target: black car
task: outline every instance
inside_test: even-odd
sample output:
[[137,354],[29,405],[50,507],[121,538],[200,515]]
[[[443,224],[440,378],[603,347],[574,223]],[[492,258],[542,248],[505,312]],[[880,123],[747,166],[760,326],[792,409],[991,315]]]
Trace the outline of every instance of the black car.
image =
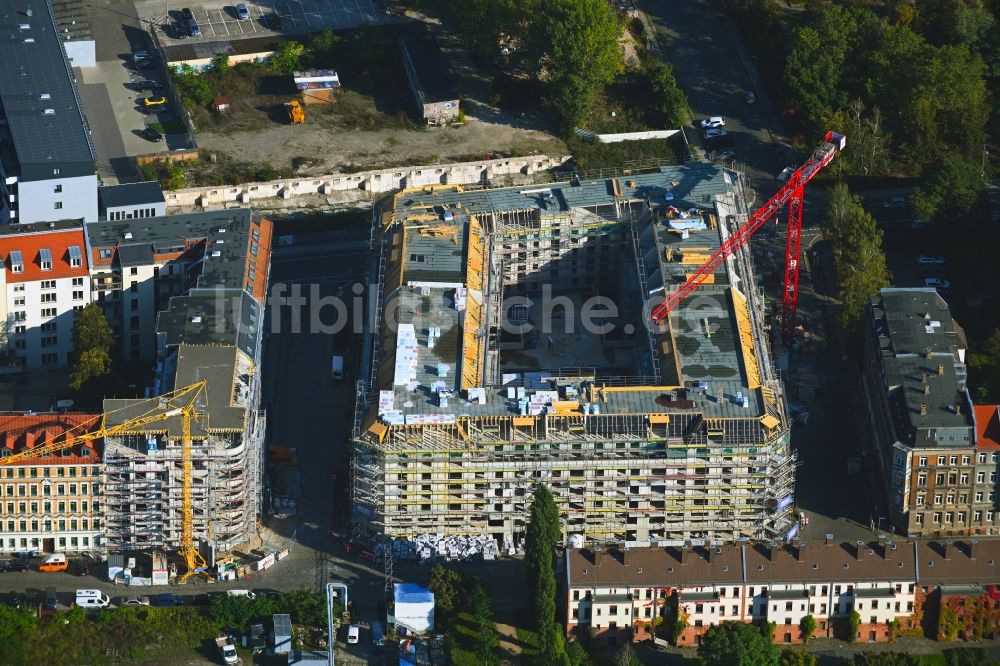
[[151,606],[170,607],[184,605],[184,598],[178,595],[170,593],[162,593],[149,597],[150,603]]
[[55,588],[51,587],[47,587],[44,593],[44,608],[47,610],[56,610],[58,606],[58,601]]
[[154,80],[141,80],[134,84],[137,89],[141,91],[149,90],[150,91],[160,90],[162,87],[162,83]]
[[163,135],[152,127],[146,127],[142,132],[142,137],[152,142],[160,142],[164,139]]
[[23,573],[27,571],[31,568],[31,564],[26,561],[13,561],[8,563],[6,567],[6,571],[11,572],[19,572]]
[[277,13],[273,13],[264,17],[266,27],[272,30],[281,30],[283,26],[281,18]]

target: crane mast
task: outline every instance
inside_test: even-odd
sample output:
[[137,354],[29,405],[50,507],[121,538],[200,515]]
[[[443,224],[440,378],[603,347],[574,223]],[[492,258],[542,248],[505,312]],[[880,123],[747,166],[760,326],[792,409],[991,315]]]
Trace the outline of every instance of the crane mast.
[[794,333],[799,281],[799,264],[802,218],[802,208],[805,186],[843,150],[847,140],[844,135],[830,131],[824,136],[824,143],[819,146],[805,163],[793,172],[779,190],[766,202],[750,215],[746,223],[737,228],[721,246],[710,256],[708,260],[677,289],[669,293],[664,301],[651,312],[651,320],[658,325],[675,308],[722,265],[724,261],[747,243],[752,235],[788,204],[788,223],[782,306],[782,337],[785,344],[791,344]]
[[[155,405],[143,414],[111,426],[107,425],[108,416],[115,412],[106,412],[85,423],[65,431],[46,444],[21,451],[16,454],[0,459],[0,465],[10,465],[27,459],[58,452],[80,444],[111,437],[175,417],[180,415],[182,426],[182,533],[179,553],[186,565],[186,570],[181,579],[181,583],[197,573],[204,573],[207,569],[207,563],[194,545],[193,531],[192,480],[192,450],[191,419],[200,414],[195,409],[197,399],[207,387],[207,382],[203,380],[146,401]],[[101,424],[98,428],[88,431],[99,419]],[[183,404],[177,405],[177,401],[184,399]]]

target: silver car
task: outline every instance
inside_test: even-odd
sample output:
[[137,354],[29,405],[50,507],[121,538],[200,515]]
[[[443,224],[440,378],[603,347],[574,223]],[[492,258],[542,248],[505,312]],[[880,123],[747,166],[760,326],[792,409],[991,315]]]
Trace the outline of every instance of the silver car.
[[247,7],[246,3],[239,3],[236,7],[236,12],[238,20],[250,20],[250,14]]

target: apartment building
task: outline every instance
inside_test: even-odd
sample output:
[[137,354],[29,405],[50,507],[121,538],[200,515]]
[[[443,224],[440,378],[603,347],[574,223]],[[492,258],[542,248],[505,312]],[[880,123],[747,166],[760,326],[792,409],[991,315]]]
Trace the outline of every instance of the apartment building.
[[[802,620],[809,615],[817,622],[815,636],[849,638],[852,612],[860,617],[853,640],[864,642],[886,642],[899,632],[921,633],[921,617],[937,617],[942,604],[970,611],[956,613],[963,636],[996,634],[1000,628],[1000,596],[993,587],[1000,576],[995,562],[1000,558],[1000,541],[889,541],[841,543],[829,537],[822,543],[748,543],[709,545],[569,548],[566,552],[561,606],[568,637],[610,644],[666,636],[676,618],[685,624],[675,640],[679,646],[696,646],[708,628],[728,620],[773,625],[775,643],[792,644],[803,642]],[[974,608],[985,621],[975,626]]]
[[96,156],[72,72],[65,53],[52,9],[47,0],[25,0],[0,4],[0,104],[0,224],[41,222],[67,219],[93,221],[98,219]]
[[994,534],[998,528],[995,491],[998,457],[996,445],[978,437],[974,408],[966,386],[965,335],[952,317],[946,301],[933,289],[905,289],[891,288],[873,296],[867,309],[863,388],[879,454],[876,458],[880,466],[891,513],[890,519],[899,531],[911,536],[933,536]]
[[0,347],[6,350],[12,363],[26,370],[48,369],[66,366],[72,362],[74,313],[91,301],[89,262],[85,252],[86,244],[82,227],[79,223],[22,224],[0,228],[0,258],[4,263],[4,270],[0,271],[0,322],[4,323],[0,335]]
[[[470,189],[445,186],[406,189],[384,200],[373,216],[377,271],[357,399],[352,496],[354,534],[359,540],[412,539],[422,534],[483,535],[516,547],[525,528],[532,487],[544,481],[557,497],[565,534],[581,534],[599,541],[669,539],[716,540],[792,538],[799,528],[793,514],[794,461],[783,391],[772,366],[748,252],[736,252],[666,321],[654,326],[644,314],[709,256],[747,213],[739,176],[708,164],[689,164],[616,178],[553,183],[531,188]],[[604,303],[596,330],[581,323],[583,311]]]
[[99,425],[99,415],[79,413],[48,413],[44,414],[0,414],[0,553],[11,553],[28,550],[51,552],[82,552],[102,550],[104,545],[101,499],[101,460],[103,452],[100,442],[85,442],[51,455],[22,459],[7,465],[3,460],[25,450],[41,446],[68,431],[75,433],[89,432]]
[[166,210],[165,199],[160,184],[154,180],[145,182],[131,183],[103,186],[98,189],[99,207],[100,220],[114,221],[139,218],[148,218],[166,216]]
[[[148,333],[141,324],[127,330],[139,330],[141,350],[148,343],[157,368],[151,393],[158,396],[205,380],[207,384],[197,399],[197,415],[192,422],[192,531],[206,558],[246,542],[255,531],[261,509],[263,451],[266,417],[260,406],[260,372],[264,310],[270,257],[271,223],[242,209],[88,225],[96,257],[105,249],[111,250],[102,270],[123,279],[121,293],[126,302],[140,300],[139,308],[128,305],[126,312],[141,318],[145,306],[157,311]],[[181,499],[183,490],[182,427],[180,416],[129,428],[105,440],[104,477],[107,550],[174,550],[180,543],[183,526]],[[108,425],[120,424],[151,410],[149,400],[105,399],[104,408]],[[152,412],[170,410],[179,405],[153,405]]]

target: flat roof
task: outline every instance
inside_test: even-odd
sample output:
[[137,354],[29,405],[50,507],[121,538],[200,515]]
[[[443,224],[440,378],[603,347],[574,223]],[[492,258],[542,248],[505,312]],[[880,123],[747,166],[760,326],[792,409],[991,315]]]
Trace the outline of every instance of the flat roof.
[[166,203],[160,184],[154,180],[134,183],[129,183],[98,187],[99,200],[105,208],[113,208],[146,204]]
[[933,288],[886,288],[871,298],[871,327],[880,350],[880,358],[888,391],[887,399],[897,435],[903,443],[913,446],[970,446],[973,442],[973,409],[966,385],[966,368],[959,355],[964,348],[964,341],[945,301]]
[[52,165],[56,168],[63,163],[95,162],[96,158],[71,71],[57,29],[52,9],[46,0],[21,0],[17,2],[0,3],[0,85],[0,101],[7,119],[18,161],[22,166],[30,164]]
[[59,35],[65,41],[84,41],[93,39],[91,27],[85,11],[85,3],[81,0],[51,0],[54,13],[57,22]]
[[167,308],[157,314],[156,333],[164,335],[165,344],[169,347],[183,343],[194,344],[226,344],[235,346],[254,359],[257,335],[263,319],[263,314],[251,296],[242,289],[195,289],[185,295],[172,297]]

